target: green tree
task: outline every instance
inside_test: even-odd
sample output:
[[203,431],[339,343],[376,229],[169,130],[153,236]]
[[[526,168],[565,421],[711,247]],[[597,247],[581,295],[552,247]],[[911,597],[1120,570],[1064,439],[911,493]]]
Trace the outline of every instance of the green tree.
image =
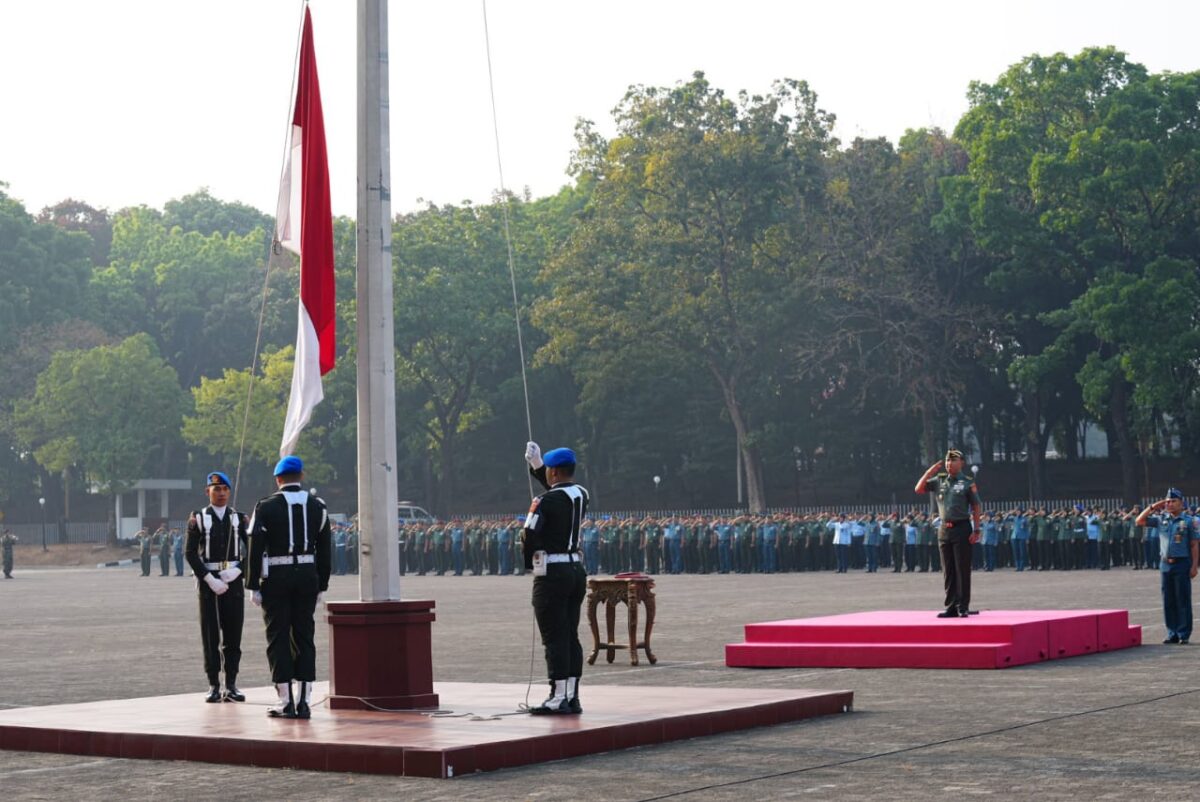
[[821,189],[822,158],[832,147],[832,116],[817,108],[816,96],[802,81],[781,81],[768,96],[727,97],[698,73],[689,82],[672,88],[632,87],[615,111],[617,135],[609,142],[588,123],[580,123],[574,174],[594,185],[590,200],[571,238],[543,276],[554,292],[535,312],[535,321],[551,338],[541,358],[573,366],[583,386],[617,368],[636,373],[640,356],[650,349],[692,371],[703,372],[717,389],[734,432],[752,510],[762,510],[766,503],[760,451],[763,428],[754,418],[754,398],[769,395],[781,368],[780,354],[794,330],[804,299],[797,297],[797,275],[803,270],[808,206]]
[[118,344],[56,354],[38,380],[33,397],[16,403],[15,428],[22,446],[31,450],[37,462],[48,471],[57,472],[76,465],[85,476],[108,487],[114,494],[148,472],[169,441],[178,436],[185,401],[173,369],[161,358],[151,338],[141,333]]

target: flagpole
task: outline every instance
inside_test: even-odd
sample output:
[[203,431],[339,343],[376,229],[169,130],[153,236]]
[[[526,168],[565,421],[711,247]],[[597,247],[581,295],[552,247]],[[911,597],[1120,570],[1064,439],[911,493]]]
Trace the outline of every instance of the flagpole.
[[359,0],[357,45],[358,91],[357,105],[358,197],[357,232],[357,369],[358,507],[361,549],[360,596],[361,601],[393,601],[401,599],[398,560],[394,339],[391,241],[387,0]]

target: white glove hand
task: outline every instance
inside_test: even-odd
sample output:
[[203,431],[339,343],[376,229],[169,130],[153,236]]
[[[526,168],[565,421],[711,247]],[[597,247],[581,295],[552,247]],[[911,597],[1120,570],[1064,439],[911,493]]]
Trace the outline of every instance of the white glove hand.
[[316,601],[318,606],[322,603],[323,597],[323,592],[319,592]]
[[254,605],[261,607],[262,605],[262,595],[260,591],[254,591],[251,598]]
[[536,470],[543,466],[543,461],[540,448],[536,442],[528,441],[526,447],[525,458],[530,467]]
[[204,581],[217,596],[222,595],[228,590],[228,586],[225,582],[209,573],[204,576]]
[[224,569],[219,572],[219,576],[222,581],[226,583],[231,583],[237,579],[242,573],[239,567],[234,566],[230,568]]

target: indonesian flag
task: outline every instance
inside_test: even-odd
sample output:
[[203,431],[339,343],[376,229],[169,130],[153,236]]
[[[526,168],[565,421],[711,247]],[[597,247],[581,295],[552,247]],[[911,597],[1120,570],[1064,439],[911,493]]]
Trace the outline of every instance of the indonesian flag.
[[335,298],[332,218],[326,144],[310,13],[306,7],[299,59],[298,79],[289,147],[281,181],[276,221],[276,240],[300,258],[300,297],[295,359],[291,390],[280,449],[281,457],[292,453],[301,431],[308,423],[315,407],[323,399],[322,376],[335,365]]

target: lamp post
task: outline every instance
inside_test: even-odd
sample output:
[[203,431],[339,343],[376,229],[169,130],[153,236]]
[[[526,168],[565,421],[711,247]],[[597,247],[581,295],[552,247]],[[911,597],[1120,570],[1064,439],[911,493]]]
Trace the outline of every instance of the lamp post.
[[41,513],[41,529],[43,552],[48,551],[46,539],[45,516],[45,497],[39,497],[38,501]]
[[658,493],[659,486],[661,482],[661,476],[657,475],[653,476],[655,488],[655,501],[656,507],[660,507]]

